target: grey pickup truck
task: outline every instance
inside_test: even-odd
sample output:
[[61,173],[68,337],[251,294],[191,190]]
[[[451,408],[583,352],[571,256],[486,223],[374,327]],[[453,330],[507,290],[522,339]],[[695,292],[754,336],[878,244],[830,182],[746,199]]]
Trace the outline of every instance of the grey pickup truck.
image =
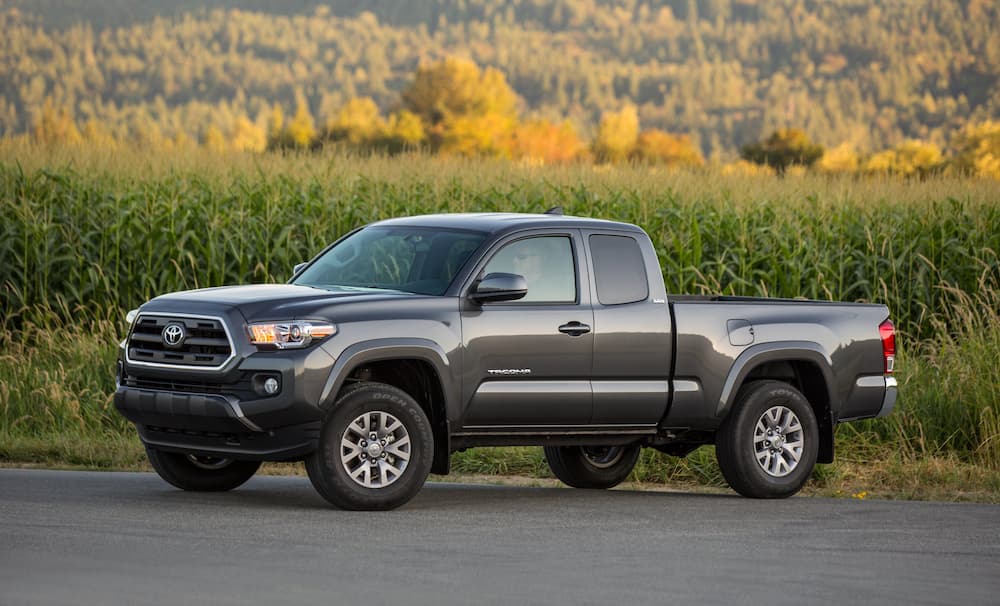
[[574,488],[609,488],[627,479],[643,447],[682,457],[701,445],[714,444],[722,472],[733,489],[747,497],[778,498],[794,495],[806,482],[816,462],[832,462],[836,423],[888,414],[896,401],[894,328],[884,305],[716,296],[667,296],[653,243],[639,227],[618,222],[570,217],[551,211],[545,214],[462,214],[407,217],[374,223],[345,235],[295,271],[290,283],[212,288],[162,295],[128,314],[128,334],[120,346],[114,405],[136,427],[154,468],[168,483],[186,490],[231,490],[248,480],[264,461],[304,461],[311,483],[326,500],[344,509],[392,509],[409,501],[431,473],[448,474],[452,452],[485,445],[540,445],[555,476]]

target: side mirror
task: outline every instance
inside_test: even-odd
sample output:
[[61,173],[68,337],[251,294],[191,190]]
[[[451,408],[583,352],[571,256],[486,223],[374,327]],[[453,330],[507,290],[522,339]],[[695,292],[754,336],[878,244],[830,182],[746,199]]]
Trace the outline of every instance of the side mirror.
[[527,285],[524,277],[517,274],[495,272],[487,275],[473,287],[468,298],[478,303],[509,301],[521,299],[527,294]]
[[308,265],[308,262],[304,262],[294,265],[293,270],[293,277],[296,275],[304,268]]

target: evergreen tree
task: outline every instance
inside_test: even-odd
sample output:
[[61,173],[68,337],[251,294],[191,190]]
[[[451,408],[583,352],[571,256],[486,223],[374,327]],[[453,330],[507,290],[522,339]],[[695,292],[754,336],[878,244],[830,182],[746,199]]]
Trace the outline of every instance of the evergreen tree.
[[764,141],[747,145],[742,148],[741,155],[745,160],[774,168],[779,174],[783,174],[792,165],[810,166],[822,156],[824,151],[823,147],[812,142],[803,130],[792,128],[783,128],[774,132]]

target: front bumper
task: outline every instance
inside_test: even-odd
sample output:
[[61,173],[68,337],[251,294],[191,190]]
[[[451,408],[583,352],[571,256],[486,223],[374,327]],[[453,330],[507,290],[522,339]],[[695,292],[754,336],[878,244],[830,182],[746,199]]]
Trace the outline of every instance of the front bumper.
[[[261,460],[287,460],[301,457],[316,449],[323,414],[318,405],[320,394],[335,360],[319,346],[297,351],[242,352],[221,370],[201,371],[129,364],[122,352],[118,366],[118,386],[114,395],[114,405],[118,411],[136,426],[142,440],[147,446],[168,451]],[[255,381],[264,376],[279,378],[280,392],[270,397],[254,391]]]
[[315,450],[318,444],[321,422],[317,419],[265,430],[257,426],[243,414],[240,402],[231,396],[211,394],[195,394],[139,389],[121,386],[114,393],[114,403],[117,410],[135,425],[144,444],[150,447],[167,451],[243,459],[280,461],[300,458]]
[[119,386],[114,395],[115,408],[129,420],[137,424],[216,432],[240,433],[249,431],[259,433],[265,431],[248,419],[243,412],[238,399],[229,395],[184,393]]

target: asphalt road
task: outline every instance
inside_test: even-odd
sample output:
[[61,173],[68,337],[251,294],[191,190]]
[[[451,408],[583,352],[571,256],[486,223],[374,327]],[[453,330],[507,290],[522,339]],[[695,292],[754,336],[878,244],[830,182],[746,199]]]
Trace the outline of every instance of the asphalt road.
[[303,477],[257,477],[238,490],[223,494],[186,493],[171,488],[152,474],[0,470],[0,605],[231,604],[429,604],[821,604],[1000,604],[1000,506],[797,498],[769,503],[724,495],[506,487],[432,483],[403,509],[385,513],[351,513],[328,508]]

